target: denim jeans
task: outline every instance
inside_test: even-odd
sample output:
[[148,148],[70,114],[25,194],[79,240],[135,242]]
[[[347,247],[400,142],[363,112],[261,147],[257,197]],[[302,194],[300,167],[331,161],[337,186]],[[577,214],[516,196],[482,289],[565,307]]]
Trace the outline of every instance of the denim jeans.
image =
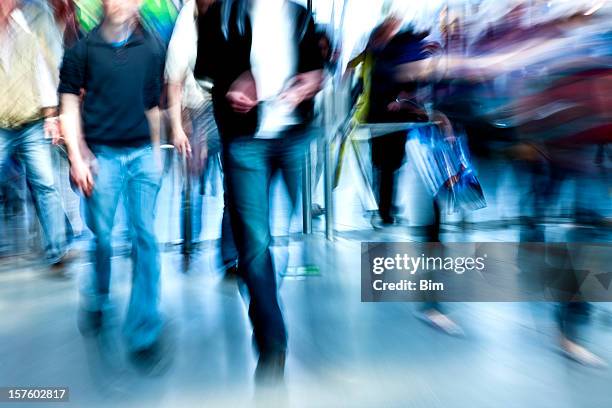
[[[203,228],[202,221],[203,199],[205,192],[206,183],[213,174],[214,167],[217,166],[217,155],[221,153],[222,148],[218,131],[213,116],[212,105],[209,104],[200,109],[192,109],[189,114],[192,119],[192,127],[191,144],[194,149],[194,157],[190,160],[197,160],[202,146],[206,145],[208,157],[202,169],[200,166],[193,166],[197,177],[190,174],[192,178],[191,192],[192,238],[198,243]],[[236,263],[238,255],[232,232],[225,188],[224,189],[223,199],[224,205],[222,217],[220,250],[221,254],[222,267],[227,267]]]
[[237,138],[226,143],[224,147],[225,182],[228,190],[227,203],[230,210],[232,227],[239,258],[239,273],[244,280],[250,294],[249,316],[253,325],[255,340],[260,351],[274,351],[285,350],[287,345],[287,334],[278,298],[275,272],[270,247],[271,243],[269,194],[271,178],[276,171],[281,172],[288,189],[292,205],[296,203],[301,175],[303,158],[306,153],[307,141],[307,134],[287,134],[277,139],[255,139],[251,137]]
[[108,304],[111,270],[112,244],[112,232],[116,210],[121,196],[124,196],[128,221],[132,235],[132,259],[133,263],[131,295],[124,327],[124,332],[130,350],[135,351],[151,346],[158,338],[161,328],[161,319],[158,306],[160,289],[160,265],[159,252],[154,231],[155,205],[161,179],[161,170],[155,160],[151,146],[133,148],[121,147],[96,146],[91,149],[96,158],[93,194],[86,201],[86,221],[95,238],[95,250],[93,254],[94,273],[86,292],[86,307],[90,310],[104,310]]
[[[192,177],[192,181],[190,199],[191,205],[192,239],[194,243],[199,243],[202,229],[209,226],[202,225],[202,215],[204,200],[204,189],[207,178],[211,173],[210,165],[203,170],[203,174],[199,177]],[[227,199],[226,188],[224,188],[223,197],[224,208],[222,214],[220,245],[221,266],[224,268],[234,265],[238,259],[238,253],[235,245],[231,226],[230,213],[227,203]],[[212,156],[208,163],[215,158]],[[181,210],[181,217],[184,215]]]
[[6,129],[0,128],[0,168],[5,165],[8,159],[13,155],[24,164],[25,168],[27,181],[32,193],[36,210],[41,226],[43,234],[46,256],[49,263],[57,263],[65,254],[67,249],[66,218],[61,202],[60,196],[54,182],[50,145],[49,141],[44,138],[44,131],[42,121],[17,129]]
[[83,228],[83,224],[81,210],[81,200],[79,194],[76,193],[72,187],[70,175],[70,165],[65,147],[61,146],[52,146],[52,161],[54,169],[54,173],[55,184],[61,199],[63,208],[66,215],[67,234],[69,241],[75,236],[79,236],[82,232]]

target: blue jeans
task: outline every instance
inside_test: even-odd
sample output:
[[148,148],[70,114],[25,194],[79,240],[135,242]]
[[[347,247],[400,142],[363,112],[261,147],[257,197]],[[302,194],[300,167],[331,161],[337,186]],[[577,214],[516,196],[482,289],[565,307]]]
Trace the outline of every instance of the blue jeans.
[[249,316],[253,326],[255,340],[260,352],[285,350],[287,345],[287,336],[284,321],[278,300],[276,278],[270,247],[271,243],[269,193],[272,176],[277,171],[281,172],[289,193],[293,206],[296,202],[301,176],[303,158],[306,153],[308,138],[307,133],[299,134],[286,134],[278,139],[255,139],[251,137],[238,138],[227,142],[224,148],[225,182],[227,189],[227,205],[230,211],[234,239],[238,250],[238,266],[240,275],[244,280],[250,295]]
[[9,158],[14,155],[25,167],[27,181],[32,193],[36,210],[42,229],[47,260],[51,263],[56,263],[65,255],[67,248],[67,240],[65,214],[61,203],[61,199],[54,182],[53,169],[50,146],[49,142],[44,138],[44,131],[42,122],[38,122],[16,129],[6,129],[0,128],[0,168],[4,166]]
[[86,296],[86,307],[90,310],[103,310],[108,304],[111,269],[112,243],[112,232],[116,210],[121,196],[124,196],[128,220],[132,234],[132,257],[133,263],[131,295],[124,327],[124,332],[130,350],[135,351],[151,346],[158,338],[161,328],[161,319],[158,306],[160,287],[160,265],[159,252],[154,231],[155,205],[161,179],[161,170],[156,163],[151,146],[133,148],[98,146],[91,148],[97,160],[93,194],[86,201],[86,221],[95,238],[94,271]]
[[[202,217],[203,199],[206,182],[212,173],[213,168],[216,164],[216,155],[220,153],[222,149],[220,138],[213,116],[212,105],[208,105],[201,109],[192,109],[190,113],[193,128],[191,144],[195,147],[205,142],[208,152],[208,157],[203,168],[199,170],[199,177],[192,177],[191,201],[192,227],[193,239],[198,242],[203,227],[202,222]],[[233,238],[230,220],[229,210],[226,204],[227,201],[224,187],[224,206],[222,218],[221,233],[221,253],[222,267],[226,267],[231,266],[237,262],[238,253]],[[197,157],[198,151],[194,149],[194,156]],[[191,160],[198,160],[196,157]]]

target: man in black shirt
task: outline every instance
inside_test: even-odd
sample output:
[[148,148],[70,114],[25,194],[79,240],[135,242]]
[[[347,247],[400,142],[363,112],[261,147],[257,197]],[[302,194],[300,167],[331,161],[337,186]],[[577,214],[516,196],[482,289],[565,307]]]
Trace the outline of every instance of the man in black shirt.
[[103,0],[105,16],[101,25],[66,52],[61,70],[59,92],[61,96],[62,121],[71,167],[71,175],[74,183],[86,196],[87,224],[95,236],[94,274],[91,286],[86,294],[80,329],[87,332],[99,330],[108,302],[112,248],[111,238],[115,213],[120,197],[124,195],[133,238],[132,250],[133,262],[132,291],[124,329],[129,349],[135,356],[150,357],[156,355],[162,323],[158,308],[160,267],[159,256],[154,229],[155,203],[161,176],[159,162],[159,113],[158,102],[160,98],[164,60],[164,49],[156,37],[143,29],[138,20],[139,0]]

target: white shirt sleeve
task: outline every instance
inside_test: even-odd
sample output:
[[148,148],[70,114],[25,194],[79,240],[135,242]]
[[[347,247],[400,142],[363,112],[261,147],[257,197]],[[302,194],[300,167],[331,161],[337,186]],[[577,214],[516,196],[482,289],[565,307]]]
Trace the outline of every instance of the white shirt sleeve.
[[197,51],[197,34],[194,20],[195,6],[195,2],[192,0],[185,4],[179,13],[168,48],[167,53],[165,71],[166,80],[171,83],[183,83],[189,71],[193,69],[192,63],[195,64],[195,60],[194,56]]
[[179,84],[183,86],[183,98],[182,102],[183,106],[191,108],[200,108],[209,98],[209,94],[205,92],[200,88],[195,79],[193,73],[197,57],[197,43],[198,39],[197,26],[195,19],[195,1],[191,0],[184,5],[177,19],[173,33],[168,47],[166,59],[165,73],[166,81],[171,84]]
[[44,108],[58,106],[58,98],[54,80],[52,75],[45,60],[39,51],[37,55],[36,75],[36,79],[41,101],[41,107]]

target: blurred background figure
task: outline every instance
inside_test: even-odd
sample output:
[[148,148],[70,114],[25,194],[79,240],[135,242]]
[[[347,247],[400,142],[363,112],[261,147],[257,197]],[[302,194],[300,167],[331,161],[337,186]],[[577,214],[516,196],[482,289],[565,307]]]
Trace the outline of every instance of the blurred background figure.
[[173,0],[143,0],[143,4],[140,12],[143,24],[149,31],[157,33],[166,46],[170,40],[178,13],[177,6]]
[[[605,225],[603,217],[587,205],[588,197],[604,197],[607,191],[596,192],[597,187],[589,186],[588,181],[599,178],[597,147],[610,141],[610,106],[608,95],[610,64],[610,30],[602,26],[609,16],[597,8],[555,3],[542,15],[536,15],[526,2],[503,3],[509,9],[501,18],[481,21],[487,27],[471,45],[471,54],[466,59],[456,52],[447,54],[429,75],[462,80],[469,79],[468,86],[446,86],[444,108],[449,109],[451,117],[467,124],[468,132],[497,151],[504,149],[515,161],[516,166],[526,172],[530,181],[530,191],[521,201],[529,212],[521,234],[521,242],[575,242],[586,235],[572,228],[560,236],[549,236],[550,223],[570,219],[571,225]],[[587,319],[591,309],[587,303],[563,302],[559,306],[556,316],[560,334],[558,341],[563,354],[585,365],[604,366],[605,362],[581,344],[578,334],[579,321]],[[560,194],[563,184],[570,180],[575,183],[574,198],[569,209],[560,206]],[[474,110],[466,114],[455,108],[466,96]],[[546,267],[558,274],[563,272],[564,262],[557,260],[557,268]],[[489,95],[485,103],[474,103],[478,95]],[[609,176],[604,174],[601,186],[605,186]],[[583,44],[590,44],[589,51],[584,51]],[[415,70],[426,67],[411,64]],[[558,258],[569,259],[567,255],[561,254]]]
[[[168,107],[173,143],[179,153],[185,155],[188,161],[189,173],[183,176],[192,178],[190,195],[191,209],[191,220],[193,240],[198,242],[202,231],[202,207],[207,181],[214,182],[215,167],[220,167],[221,145],[219,134],[214,118],[210,92],[200,87],[193,76],[197,53],[198,32],[197,23],[205,19],[197,17],[206,13],[215,0],[191,0],[184,5],[179,15],[169,44],[166,65],[166,78],[168,85]],[[230,275],[235,275],[237,264],[237,252],[232,235],[228,205],[224,205],[221,230],[221,269]],[[224,192],[224,204],[228,201]],[[215,58],[212,54],[206,58]],[[191,238],[183,236],[183,240]],[[185,129],[190,132],[188,137]]]
[[[63,55],[65,49],[73,46],[82,34],[77,18],[75,2],[71,0],[24,0],[22,9],[33,31],[39,40],[44,58],[51,70],[55,90],[59,84],[59,70]],[[72,231],[72,235],[79,236],[83,230],[83,225],[80,212],[80,199],[71,188],[70,181],[68,160],[62,138],[61,131],[52,140],[53,145],[51,149],[55,182],[61,197],[67,216],[67,228]]]
[[272,176],[279,171],[286,184],[292,204],[296,204],[302,164],[311,137],[308,126],[313,119],[313,99],[321,86],[323,64],[312,17],[305,8],[290,1],[281,0],[267,1],[259,0],[252,2],[240,0],[221,3],[216,9],[211,9],[199,22],[198,58],[195,72],[197,78],[211,77],[214,84],[212,92],[215,115],[223,143],[225,182],[228,189],[228,203],[231,213],[233,232],[239,255],[239,274],[246,284],[250,297],[249,313],[259,354],[255,380],[261,383],[276,382],[283,379],[287,342],[287,333],[277,294],[276,274],[270,250],[271,243],[270,220],[270,185]]
[[165,56],[163,47],[157,38],[141,25],[138,16],[141,0],[105,0],[103,22],[66,53],[62,67],[59,91],[61,95],[63,125],[73,181],[86,197],[86,222],[96,238],[92,261],[94,267],[91,283],[84,294],[79,326],[83,334],[98,334],[108,318],[112,250],[112,232],[116,209],[121,196],[125,197],[132,236],[132,289],[124,329],[130,355],[139,366],[148,371],[158,368],[163,356],[162,320],[159,310],[160,263],[158,247],[154,230],[155,206],[161,175],[159,144],[160,120],[159,105]]
[[22,10],[32,30],[39,39],[45,59],[52,70],[54,80],[57,82],[59,75],[59,68],[65,48],[69,48],[74,45],[81,35],[81,30],[77,18],[77,9],[73,0],[21,0],[23,5]]
[[[417,240],[425,243],[440,242],[441,206],[439,197],[420,193],[423,189],[418,182],[412,185],[399,185],[398,174],[405,162],[408,134],[417,124],[431,121],[433,127],[439,127],[441,132],[453,134],[452,126],[444,114],[433,110],[434,94],[432,86],[436,81],[436,77],[403,80],[395,74],[401,64],[426,64],[439,49],[439,44],[424,40],[431,34],[427,31],[415,32],[415,23],[406,23],[396,11],[385,18],[382,23],[373,30],[365,50],[347,65],[352,70],[362,64],[363,91],[356,103],[355,122],[365,124],[396,124],[399,129],[385,134],[371,132],[370,139],[371,158],[374,171],[374,187],[378,200],[378,217],[373,217],[372,224],[376,229],[393,226],[400,211],[395,204],[400,196],[418,195],[428,217],[419,222]],[[463,330],[442,310],[442,305],[431,297],[426,300],[417,316],[435,328],[451,335],[461,335]]]
[[[526,218],[524,240],[578,242],[586,238],[575,226],[580,225],[606,226],[602,215],[589,203],[594,197],[607,194],[589,187],[589,180],[598,179],[600,172],[596,157],[597,146],[612,141],[610,124],[612,113],[610,78],[612,57],[610,31],[595,30],[603,16],[589,14],[589,7],[563,10],[533,26],[531,36],[550,43],[541,59],[532,63],[532,67],[543,67],[542,63],[546,60],[546,77],[529,73],[524,78],[520,94],[507,105],[504,121],[516,127],[520,142],[514,151],[520,164],[526,165],[531,177],[533,189],[530,196],[533,218]],[[559,305],[556,316],[560,333],[559,342],[561,349],[567,357],[589,366],[603,367],[607,364],[598,356],[588,349],[585,342],[581,340],[581,322],[588,321],[592,308],[587,302],[564,302]],[[559,211],[561,217],[571,220],[573,226],[563,237],[553,238],[547,236],[547,225],[554,212]],[[570,182],[575,184],[574,200],[569,209],[560,205],[561,190]],[[560,38],[570,40],[581,47],[561,46],[553,43]],[[590,50],[586,55],[582,49],[587,43]]]
[[[146,29],[159,36],[163,43],[167,45],[171,37],[175,21],[178,15],[179,2],[171,0],[143,0],[143,3],[139,11],[141,22]],[[99,24],[103,16],[102,0],[74,0],[76,7],[78,23],[84,32],[89,32]]]
[[[424,106],[425,100],[417,95],[418,86],[416,82],[399,82],[394,79],[393,70],[403,60],[417,60],[425,58],[425,45],[422,41],[428,33],[415,33],[411,28],[402,28],[398,24],[395,28],[391,27],[388,33],[383,33],[387,38],[375,38],[372,47],[374,62],[372,73],[368,119],[369,123],[405,122],[410,123],[428,121]],[[394,225],[398,210],[394,207],[397,181],[397,172],[402,165],[404,161],[406,151],[405,147],[407,138],[406,131],[401,131],[382,135],[377,135],[371,139],[372,163],[376,171],[376,189],[378,193],[379,214],[382,225]],[[392,18],[388,21],[392,26],[402,22],[396,18]],[[384,22],[382,32],[387,31]]]
[[0,4],[0,59],[2,63],[0,67],[0,83],[4,84],[0,93],[0,168],[13,156],[24,165],[28,185],[32,192],[36,209],[43,233],[47,261],[54,266],[61,266],[67,254],[69,234],[66,229],[65,216],[59,194],[55,186],[49,141],[59,138],[59,126],[57,110],[58,103],[53,74],[53,68],[49,67],[37,38],[33,33],[17,1],[9,0]]

